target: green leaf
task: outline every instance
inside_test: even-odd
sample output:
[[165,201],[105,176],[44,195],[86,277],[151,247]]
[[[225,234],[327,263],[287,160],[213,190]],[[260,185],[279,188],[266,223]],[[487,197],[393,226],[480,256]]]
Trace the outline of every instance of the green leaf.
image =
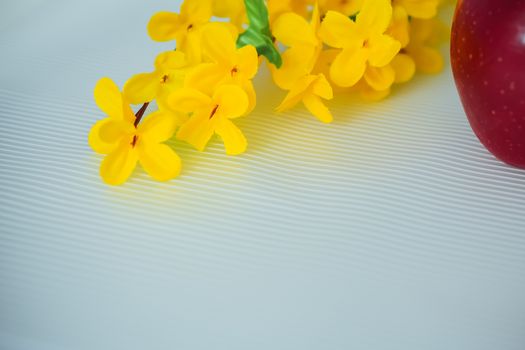
[[269,62],[273,64],[278,68],[282,65],[281,55],[274,45],[272,35],[270,31],[269,18],[266,6],[263,0],[244,0],[249,21],[249,26],[246,31],[241,34],[238,39],[237,44],[238,47],[242,47],[248,45],[253,45],[257,50],[258,54],[267,58]]
[[269,21],[269,16],[264,0],[244,0],[250,27],[255,29],[261,33],[267,35],[271,37]]

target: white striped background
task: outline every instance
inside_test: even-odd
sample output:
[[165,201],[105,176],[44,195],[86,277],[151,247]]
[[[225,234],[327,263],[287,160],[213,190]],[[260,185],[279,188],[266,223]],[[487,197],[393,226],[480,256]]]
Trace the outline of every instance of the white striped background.
[[0,164],[0,349],[499,349],[525,349],[525,172],[499,163],[479,143],[469,128],[456,94],[449,69],[439,76],[420,77],[379,104],[368,104],[340,96],[329,104],[337,120],[331,125],[320,124],[300,108],[278,116],[272,111],[284,94],[273,87],[264,69],[257,80],[258,106],[251,116],[237,121],[249,140],[249,151],[241,157],[227,157],[216,139],[203,154],[177,141],[172,142],[185,163],[181,177],[168,183],[155,183],[140,168],[126,185],[116,188],[105,186],[98,177],[100,158],[87,147],[87,133],[94,122],[103,116],[92,100],[92,90],[98,78],[110,75],[120,86],[131,74],[150,70],[155,54],[171,46],[149,42],[144,27],[155,10],[177,10],[178,1],[104,2],[13,0],[0,3]]

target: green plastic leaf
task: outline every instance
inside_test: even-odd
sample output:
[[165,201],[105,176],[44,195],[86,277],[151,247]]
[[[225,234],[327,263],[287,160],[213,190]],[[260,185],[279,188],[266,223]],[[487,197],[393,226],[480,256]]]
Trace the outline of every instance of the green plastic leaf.
[[271,36],[270,30],[269,19],[269,15],[264,0],[244,0],[250,27],[255,29],[264,35]]
[[270,29],[268,12],[265,4],[263,0],[245,0],[245,4],[249,22],[249,28],[239,36],[237,43],[238,48],[248,45],[253,45],[257,50],[258,54],[266,57],[269,62],[273,64],[278,68],[282,65],[281,55],[274,45]]

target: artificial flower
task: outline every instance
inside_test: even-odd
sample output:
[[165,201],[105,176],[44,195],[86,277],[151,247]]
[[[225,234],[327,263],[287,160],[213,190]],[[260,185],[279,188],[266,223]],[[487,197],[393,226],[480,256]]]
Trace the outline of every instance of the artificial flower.
[[407,13],[412,17],[416,18],[429,19],[435,17],[437,13],[437,9],[439,5],[442,0],[393,0],[392,3],[394,6],[399,5],[406,9]]
[[325,99],[329,100],[333,98],[333,92],[331,86],[323,74],[316,75],[307,75],[300,79],[296,82],[280,105],[276,109],[279,113],[289,109],[302,102],[307,109],[322,122],[328,123],[332,121],[333,117],[330,111],[324,104],[321,99]]
[[212,9],[211,0],[184,0],[180,9],[180,13],[167,12],[165,11],[156,13],[151,19],[148,25],[148,32],[151,38],[156,41],[170,41],[175,40],[177,44],[177,48],[188,55],[188,59],[192,62],[200,62],[200,36],[202,28],[208,23],[212,15]]
[[297,80],[311,73],[312,70],[315,65],[323,46],[322,40],[318,37],[318,32],[320,25],[320,19],[318,7],[316,3],[313,10],[311,20],[309,24],[305,18],[293,12],[288,12],[281,15],[273,22],[272,29],[272,33],[278,41],[288,47],[282,55],[282,65],[279,69],[272,65],[270,67],[274,81],[280,88],[288,90],[295,84]]
[[269,14],[269,19],[270,23],[271,23],[284,13],[293,12],[301,16],[306,17],[308,16],[308,6],[313,4],[315,0],[267,0],[267,6]]
[[359,12],[363,4],[364,0],[319,0],[318,3],[322,13],[326,13],[328,11],[336,11],[341,13],[347,16],[352,16]]
[[410,23],[409,16],[404,7],[397,5],[393,6],[393,14],[391,24],[387,31],[388,34],[401,43],[401,52],[396,55],[392,60],[390,64],[395,73],[395,83],[405,83],[412,79],[415,74],[416,68],[414,61],[403,49],[407,47],[410,41]]
[[236,26],[240,33],[244,30],[243,25],[247,23],[247,17],[245,5],[243,0],[216,0],[212,2],[212,11],[213,15],[222,18],[229,18],[231,23]]
[[355,22],[343,14],[332,11],[328,11],[321,25],[320,35],[324,42],[333,48],[341,48],[342,50],[335,58],[330,68],[330,79],[341,87],[349,87],[354,85],[364,76],[369,84],[376,89],[381,90],[387,89],[394,79],[391,67],[387,67],[390,62],[400,50],[400,42],[388,35],[384,34],[388,28],[392,17],[392,7],[389,0],[366,0]]
[[138,121],[125,99],[114,82],[108,78],[101,78],[95,88],[95,100],[100,109],[106,113],[108,117],[96,123],[91,130],[88,139],[90,145],[95,152],[107,155],[100,166],[100,174],[105,183],[112,185],[120,185],[127,180],[139,162],[147,173],[158,181],[166,181],[175,177],[181,172],[181,161],[177,154],[168,146],[162,143],[173,135],[176,127],[176,121],[170,114],[163,112],[156,112],[149,115],[142,123],[137,125]]
[[410,33],[411,39],[409,44],[402,51],[412,58],[418,71],[429,74],[439,73],[443,68],[444,64],[444,60],[438,47],[443,41],[447,40],[449,34],[448,29],[444,24],[437,19],[426,20],[414,19],[411,22],[411,29]]
[[177,133],[177,138],[185,141],[189,143],[202,152],[211,138],[214,134],[218,134],[222,138],[227,155],[235,155],[243,153],[246,149],[247,145],[247,141],[242,132],[231,120],[245,114],[248,109],[249,105],[248,97],[245,91],[237,85],[221,85],[216,89],[211,97],[197,90],[188,88],[181,89],[174,92],[169,96],[167,101],[173,110],[183,113],[187,113],[191,115],[188,121],[182,125]]
[[257,72],[259,63],[257,51],[252,45],[247,45],[237,49],[235,41],[236,38],[231,31],[223,27],[217,27],[213,28],[208,28],[203,32],[202,41],[203,56],[206,62],[198,65],[191,70],[186,77],[185,82],[186,87],[195,89],[211,95],[218,85],[229,84],[234,84],[243,88],[248,95],[249,99],[249,112],[254,108],[256,101],[255,91],[251,80]]
[[188,65],[185,54],[180,51],[168,51],[158,55],[155,61],[155,71],[148,73],[142,73],[135,75],[125,83],[123,90],[124,95],[129,102],[133,104],[139,104],[152,101],[155,99],[161,100],[170,92],[183,86],[186,69]]

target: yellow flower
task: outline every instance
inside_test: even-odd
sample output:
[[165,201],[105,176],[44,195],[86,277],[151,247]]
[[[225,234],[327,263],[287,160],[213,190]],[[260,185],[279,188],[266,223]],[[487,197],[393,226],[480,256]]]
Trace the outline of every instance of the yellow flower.
[[329,11],[321,24],[320,35],[324,42],[332,47],[342,49],[333,62],[330,68],[330,78],[336,84],[343,87],[349,87],[354,85],[364,76],[369,85],[378,90],[386,90],[393,82],[395,74],[389,64],[400,49],[400,43],[388,35],[384,34],[389,26],[392,16],[392,8],[389,0],[366,0],[355,22],[339,12]]
[[321,74],[316,75],[307,75],[300,79],[296,82],[280,105],[276,109],[279,113],[292,108],[301,101],[307,109],[322,122],[328,123],[333,120],[333,116],[326,106],[322,102],[321,98],[329,100],[333,98],[333,92],[331,87],[325,76]]
[[410,37],[411,35],[410,43],[402,51],[412,58],[418,71],[425,73],[432,74],[440,72],[443,68],[444,64],[444,60],[440,52],[437,48],[440,44],[447,40],[449,35],[448,28],[441,22],[437,19],[426,20],[414,19],[411,22]]
[[271,23],[284,13],[289,12],[294,12],[299,15],[305,17],[308,15],[308,6],[314,3],[314,0],[267,0],[267,6],[270,20],[268,21]]
[[[397,5],[393,7],[393,14],[392,21],[387,33],[400,42],[402,48],[405,48],[410,43],[410,23],[408,14],[404,7]],[[410,81],[413,77],[415,75],[416,67],[413,59],[402,50],[397,54],[391,62],[390,65],[395,72],[395,83],[404,83]]]
[[217,86],[225,84],[234,84],[243,88],[248,95],[249,101],[249,112],[254,108],[256,101],[256,95],[251,80],[257,73],[259,61],[256,49],[251,45],[247,45],[237,50],[235,40],[235,36],[232,36],[232,32],[223,27],[218,26],[213,28],[208,28],[203,32],[202,41],[203,58],[208,62],[197,65],[187,75],[185,81],[185,87],[198,90],[206,94],[211,95]]
[[392,2],[394,6],[399,5],[406,9],[409,16],[416,18],[429,19],[436,16],[438,6],[442,0],[393,0]]
[[175,40],[177,44],[177,49],[182,51],[188,55],[189,62],[200,62],[200,34],[202,29],[209,21],[212,15],[211,0],[185,0],[181,6],[180,13],[166,12],[157,12],[151,19],[148,25],[148,32],[151,38],[156,41],[168,41]]
[[159,54],[155,61],[155,70],[150,73],[142,73],[135,75],[124,84],[123,94],[128,101],[133,104],[139,104],[152,101],[157,98],[160,100],[170,92],[183,86],[185,74],[185,69],[188,65],[184,53],[177,51],[170,51]]
[[181,161],[177,154],[168,146],[162,143],[172,136],[176,127],[176,121],[171,115],[164,112],[156,112],[149,115],[144,122],[137,126],[137,120],[128,104],[113,81],[108,78],[101,78],[95,88],[95,100],[100,109],[106,113],[108,117],[96,123],[91,130],[88,139],[90,145],[95,152],[107,155],[101,165],[100,174],[105,183],[112,185],[118,185],[124,183],[131,174],[139,161],[147,174],[160,181],[166,181],[175,177],[181,172]]
[[218,134],[222,139],[225,146],[226,153],[230,155],[235,155],[243,153],[246,149],[247,145],[246,139],[241,131],[231,120],[245,114],[249,106],[248,96],[243,89],[235,85],[221,85],[216,89],[211,98],[207,95],[195,89],[185,88],[174,92],[169,96],[167,101],[172,109],[184,113],[191,114],[190,118],[186,123],[182,125],[177,134],[177,138],[185,141],[192,145],[198,150],[203,151],[214,133]]
[[213,15],[218,17],[225,18],[229,18],[231,23],[235,25],[240,32],[244,31],[243,25],[247,22],[247,18],[246,9],[244,4],[244,0],[214,0],[212,6],[212,11]]
[[339,12],[347,16],[353,15],[360,11],[364,0],[319,0],[318,3],[322,13],[325,13],[330,10]]
[[288,90],[295,84],[297,80],[310,73],[315,65],[321,51],[323,45],[321,40],[318,35],[318,31],[320,24],[319,7],[315,4],[310,24],[304,18],[293,12],[288,12],[283,14],[273,22],[272,28],[272,32],[277,40],[289,48],[281,55],[283,64],[279,69],[270,64],[270,68],[274,81],[280,88]]
[[393,6],[392,19],[389,27],[386,33],[395,39],[400,42],[401,48],[403,48],[407,46],[410,40],[410,23],[409,16],[405,8],[397,5]]

